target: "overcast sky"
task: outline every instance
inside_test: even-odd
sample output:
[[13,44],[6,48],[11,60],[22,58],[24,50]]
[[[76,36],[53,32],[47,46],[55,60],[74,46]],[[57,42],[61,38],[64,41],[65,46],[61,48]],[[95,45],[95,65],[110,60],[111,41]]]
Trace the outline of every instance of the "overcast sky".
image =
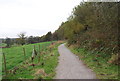
[[41,36],[45,34],[50,31],[54,32],[58,28],[61,23],[62,22],[66,21],[69,16],[71,13],[73,9],[76,5],[79,5],[82,0],[0,0],[0,38],[13,37],[17,37],[17,33],[18,34],[21,32],[26,32],[26,35],[29,36],[31,35],[36,36]]

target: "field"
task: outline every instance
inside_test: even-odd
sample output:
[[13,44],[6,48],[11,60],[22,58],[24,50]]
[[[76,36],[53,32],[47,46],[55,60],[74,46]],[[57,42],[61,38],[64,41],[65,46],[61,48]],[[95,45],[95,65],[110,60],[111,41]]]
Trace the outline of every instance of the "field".
[[90,68],[95,72],[98,79],[118,79],[119,78],[118,75],[118,65],[116,65],[108,63],[108,59],[107,61],[106,57],[109,58],[107,54],[101,53],[97,52],[99,53],[88,51],[86,49],[80,48],[75,48],[74,46],[70,46],[72,47],[69,47],[74,54],[75,54],[83,61],[86,66]]
[[[42,78],[46,79],[46,78],[50,79],[54,77],[55,73],[55,70],[54,72],[56,65],[57,67],[58,58],[57,58],[59,55],[57,50],[57,46],[62,42],[54,42],[52,45],[51,42],[42,42],[44,43],[40,43],[25,45],[16,47],[6,48],[5,48],[2,50],[6,57],[7,75],[5,75],[4,68],[4,64],[2,64],[2,69],[3,69],[2,71],[3,79],[38,79]],[[32,53],[33,48],[35,48],[37,52],[37,55],[33,61],[32,63],[31,59]],[[23,48],[25,48],[25,56],[24,53]]]
[[5,47],[7,45],[4,43],[0,43],[0,47]]

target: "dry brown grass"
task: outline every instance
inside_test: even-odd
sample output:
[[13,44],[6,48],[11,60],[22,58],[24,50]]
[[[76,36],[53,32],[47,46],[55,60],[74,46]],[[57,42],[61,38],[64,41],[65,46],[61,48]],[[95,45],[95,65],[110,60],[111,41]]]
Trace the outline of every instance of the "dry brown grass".
[[39,77],[40,75],[42,77],[47,76],[47,75],[44,70],[45,69],[36,69],[35,72],[36,73],[32,76],[35,76],[35,79]]

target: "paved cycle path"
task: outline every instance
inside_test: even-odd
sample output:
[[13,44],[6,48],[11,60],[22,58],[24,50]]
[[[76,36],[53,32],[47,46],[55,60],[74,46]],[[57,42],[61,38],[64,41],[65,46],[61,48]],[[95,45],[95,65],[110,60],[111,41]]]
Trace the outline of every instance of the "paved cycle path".
[[59,63],[56,69],[56,74],[55,79],[95,79],[96,77],[96,76],[92,71],[92,70],[86,67],[81,60],[78,60],[80,59],[67,48],[66,47],[64,44],[62,44],[58,47],[59,55],[60,53],[59,59]]

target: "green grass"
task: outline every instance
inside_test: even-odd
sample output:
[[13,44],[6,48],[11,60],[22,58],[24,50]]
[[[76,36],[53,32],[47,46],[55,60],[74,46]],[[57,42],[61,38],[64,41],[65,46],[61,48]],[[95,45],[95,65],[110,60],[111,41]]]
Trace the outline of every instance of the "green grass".
[[93,53],[90,51],[88,51],[82,48],[69,47],[72,52],[78,56],[79,56],[79,58],[83,61],[86,66],[90,68],[95,72],[98,79],[118,79],[118,66],[113,64],[108,63],[108,60],[107,59],[109,56],[105,54],[101,53]]
[[[36,78],[37,79],[41,78],[48,79],[52,79],[55,75],[55,69],[57,65],[58,61],[58,56],[59,56],[58,52],[57,47],[60,43],[56,43],[53,47],[51,52],[49,46],[51,42],[42,42],[44,43],[31,44],[17,47],[5,48],[4,47],[3,51],[5,54],[6,55],[7,71],[9,71],[8,75],[2,78],[7,79],[32,79]],[[40,51],[39,53],[34,60],[34,62],[31,61],[31,60],[32,51],[34,44],[38,53],[39,49],[38,45],[40,45]],[[40,70],[44,70],[45,75],[38,73],[36,76],[35,73]],[[16,67],[20,68],[17,70],[15,74],[11,72],[10,73],[10,69],[11,71]],[[25,60],[22,48],[24,47],[26,51],[26,60]],[[2,65],[3,70],[2,74],[3,76],[5,75],[4,71],[4,67]],[[30,64],[35,64],[35,66],[30,66]],[[41,59],[40,60],[40,61],[37,60]],[[42,65],[43,64],[45,65]]]
[[2,49],[0,47],[0,81],[2,78],[2,55],[1,52],[2,54]]
[[0,47],[5,47],[7,45],[4,43],[0,43]]

